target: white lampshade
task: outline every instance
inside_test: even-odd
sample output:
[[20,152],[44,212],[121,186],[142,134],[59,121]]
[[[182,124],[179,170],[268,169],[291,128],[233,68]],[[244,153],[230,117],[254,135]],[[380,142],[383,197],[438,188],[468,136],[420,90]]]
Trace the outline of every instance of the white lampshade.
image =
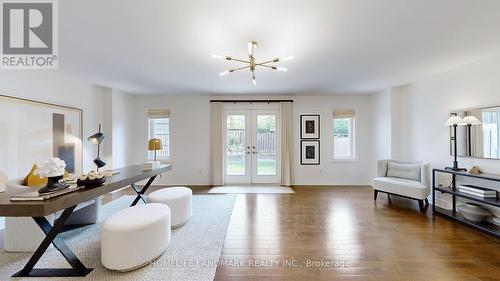
[[466,124],[463,119],[456,114],[457,113],[452,113],[448,119],[445,124],[445,126],[462,125],[466,125]]
[[467,116],[465,117],[464,117],[463,121],[468,125],[479,125],[483,123],[479,120],[479,119],[474,116]]

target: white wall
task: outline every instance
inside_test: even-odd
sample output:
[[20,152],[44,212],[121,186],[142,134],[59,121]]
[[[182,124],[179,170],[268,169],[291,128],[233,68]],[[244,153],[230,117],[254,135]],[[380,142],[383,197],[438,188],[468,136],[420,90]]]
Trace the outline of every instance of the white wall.
[[[84,138],[96,132],[99,123],[103,123],[103,131],[106,137],[101,148],[102,156],[109,164],[106,168],[117,168],[132,164],[140,164],[146,159],[147,131],[146,111],[150,108],[166,108],[171,110],[171,160],[174,164],[174,169],[168,173],[168,180],[160,179],[161,183],[176,184],[209,184],[210,130],[210,105],[209,100],[214,97],[196,95],[170,96],[152,96],[132,95],[109,88],[94,86],[57,72],[19,72],[2,72],[0,79],[1,91],[6,94],[81,108],[84,112]],[[295,101],[293,106],[295,146],[294,151],[295,184],[312,185],[353,184],[368,184],[371,177],[370,166],[373,160],[373,151],[369,141],[372,137],[371,120],[373,113],[370,105],[372,101],[370,96],[292,96]],[[358,161],[347,163],[332,162],[332,148],[331,121],[332,111],[336,108],[355,108],[358,113]],[[299,138],[299,114],[320,113],[322,118],[321,139],[321,166],[301,166],[299,156],[300,143]],[[92,161],[96,154],[96,147],[84,140],[84,170],[94,169]]]
[[[481,107],[492,105],[500,105],[500,56],[495,56],[464,66],[444,74],[425,79],[409,85],[398,88],[398,94],[400,99],[410,106],[405,106],[404,111],[394,115],[406,118],[405,124],[401,128],[401,134],[407,138],[400,140],[399,144],[404,155],[411,159],[428,161],[435,167],[443,168],[452,164],[452,159],[449,154],[449,129],[443,125],[451,112],[459,109]],[[469,167],[473,165],[479,165],[487,172],[500,173],[500,160],[489,160],[462,158],[459,161],[462,166]]]
[[166,178],[158,179],[156,183],[204,185],[209,184],[210,136],[210,98],[206,96],[194,96],[190,95],[180,96],[139,96],[132,97],[133,111],[130,111],[132,115],[132,121],[134,130],[133,137],[134,148],[130,150],[133,155],[132,162],[142,164],[147,158],[148,127],[146,114],[148,109],[169,109],[171,114],[170,121],[170,161],[174,165],[172,170],[166,174]]
[[[371,97],[366,95],[323,95],[319,96],[309,95],[303,95],[299,96],[293,96],[294,136],[294,153],[295,185],[366,185],[370,183],[372,172],[373,151],[372,138],[373,134],[372,127],[372,118],[373,112],[371,104]],[[333,109],[355,109],[357,114],[356,125],[357,146],[356,147],[357,158],[355,161],[343,162],[333,162]],[[300,165],[300,125],[299,120],[301,114],[320,114],[321,122],[320,150],[321,154],[320,165]]]
[[[334,95],[328,96],[304,95],[302,96],[276,96],[268,97],[262,96],[244,97],[244,99],[282,98],[294,100],[293,108],[294,128],[294,157],[295,181],[297,185],[369,184],[372,175],[371,166],[373,162],[371,121],[372,117],[371,97],[363,95],[359,96],[350,96]],[[152,108],[160,108],[169,109],[171,113],[171,161],[174,166],[173,170],[166,175],[166,179],[161,179],[156,183],[177,184],[194,184],[204,185],[209,184],[210,158],[210,99],[220,98],[224,99],[243,98],[241,97],[214,97],[195,95],[171,96],[145,96],[137,95],[132,98],[133,107],[134,139],[134,153],[133,162],[140,163],[146,160],[147,130],[146,110]],[[334,108],[355,108],[358,113],[358,161],[344,163],[332,162],[332,113]],[[299,115],[307,113],[321,113],[321,165],[315,166],[300,166]]]
[[[101,129],[104,135],[104,139],[100,146],[100,157],[107,163],[104,169],[111,169],[113,166],[113,130],[112,126],[113,122],[113,89],[106,87],[102,87],[102,102],[101,108],[102,114]],[[96,125],[94,129],[94,133],[98,131],[98,125]]]
[[131,95],[121,91],[114,89],[112,91],[112,120],[111,124],[112,130],[112,166],[114,169],[127,166],[135,161],[131,152],[135,146],[133,135],[134,135],[133,128],[134,125],[132,113],[134,109],[133,99]]
[[407,133],[408,119],[409,111],[414,109],[409,103],[408,99],[405,98],[404,87],[395,87],[390,90],[391,101],[390,99],[391,116],[391,159],[407,159],[411,157],[407,149],[408,146],[414,145],[415,140],[409,137]]
[[[391,158],[411,159],[431,162],[434,167],[443,167],[452,163],[448,151],[448,130],[443,124],[450,112],[457,109],[500,104],[500,55],[463,66],[447,73],[427,78],[409,85],[391,88],[368,96],[319,95],[275,96],[270,98],[294,98],[293,110],[294,122],[294,154],[295,184],[301,185],[368,184],[374,173],[376,159]],[[210,148],[210,96],[191,95],[173,96],[153,96],[131,95],[112,89],[94,86],[57,72],[31,71],[2,71],[0,78],[0,91],[5,94],[82,108],[84,112],[84,137],[94,133],[101,122],[106,136],[103,147],[103,155],[113,168],[142,163],[146,158],[147,131],[146,112],[148,108],[166,108],[171,110],[171,160],[175,166],[168,176],[168,184],[208,184]],[[358,113],[358,161],[349,163],[332,162],[331,112],[335,108],[355,108]],[[321,135],[321,166],[300,166],[299,114],[320,113],[322,122]],[[500,173],[500,161],[462,158],[460,162],[465,166],[479,165],[487,172]],[[95,147],[84,140],[84,169],[93,169],[92,161],[95,156]],[[267,98],[261,96],[247,98]]]
[[[115,169],[131,165],[134,161],[132,153],[134,146],[132,114],[133,106],[133,96],[125,92],[113,88],[102,87],[102,131],[106,137],[101,145],[101,158],[108,164],[102,169]],[[98,128],[96,124],[94,131],[97,132]]]
[[[373,135],[372,143],[373,147],[373,156],[374,160],[390,159],[392,155],[392,102],[391,104],[392,96],[391,89],[387,89],[373,94],[371,97],[371,101],[373,113],[372,119],[373,129],[372,127]],[[372,166],[372,175],[375,175],[377,166],[376,161],[373,161]]]

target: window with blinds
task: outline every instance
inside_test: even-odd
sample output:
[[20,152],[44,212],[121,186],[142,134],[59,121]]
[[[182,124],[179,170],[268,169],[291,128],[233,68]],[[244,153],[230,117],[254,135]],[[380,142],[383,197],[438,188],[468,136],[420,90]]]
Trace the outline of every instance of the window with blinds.
[[356,139],[355,141],[356,135],[355,136],[356,128],[356,114],[355,110],[351,109],[341,109],[333,111],[333,160],[356,160]]
[[[157,151],[157,159],[162,160],[168,160],[170,155],[170,137],[169,139],[170,131],[170,111],[162,109],[156,109],[152,110],[148,110],[147,114],[148,116],[148,132],[149,139],[156,138],[160,139],[162,143],[162,150]],[[154,152],[148,150],[148,159],[153,161],[154,157]]]

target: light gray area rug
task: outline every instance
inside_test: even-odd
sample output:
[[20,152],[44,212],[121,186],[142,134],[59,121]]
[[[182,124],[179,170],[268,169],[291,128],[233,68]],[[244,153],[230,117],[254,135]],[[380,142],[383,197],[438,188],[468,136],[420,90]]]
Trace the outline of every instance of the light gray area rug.
[[[193,215],[189,222],[182,227],[172,231],[172,239],[165,253],[158,259],[151,264],[131,272],[123,273],[107,270],[101,265],[100,252],[100,223],[60,235],[86,266],[94,269],[90,274],[83,278],[10,278],[12,274],[18,271],[25,265],[31,254],[0,252],[0,280],[98,280],[102,281],[121,280],[138,281],[155,280],[175,280],[179,281],[186,280],[213,280],[226,234],[236,196],[232,195],[194,195],[193,200]],[[55,248],[46,252],[36,267],[68,267],[67,263],[62,256]],[[103,206],[102,211],[102,221],[117,211],[128,207],[133,200],[134,196],[124,196]],[[148,241],[141,241],[141,243],[148,243]]]

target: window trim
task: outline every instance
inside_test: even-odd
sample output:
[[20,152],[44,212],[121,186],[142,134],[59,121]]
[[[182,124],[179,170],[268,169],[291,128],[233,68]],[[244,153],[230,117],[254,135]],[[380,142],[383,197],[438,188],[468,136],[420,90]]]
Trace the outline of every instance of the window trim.
[[171,150],[172,144],[172,118],[171,111],[170,109],[162,108],[146,108],[145,115],[146,130],[145,135],[145,161],[153,161],[153,159],[150,159],[149,155],[149,151],[147,150],[147,146],[148,142],[150,139],[151,132],[150,131],[150,119],[154,119],[150,117],[149,112],[151,111],[162,110],[168,111],[169,115],[168,117],[164,117],[169,119],[169,147],[168,156],[167,158],[159,159],[157,160],[159,161],[163,164],[171,163],[172,161],[172,148]]
[[[330,129],[333,131],[329,135],[332,140],[331,150],[332,148],[331,158],[330,162],[339,163],[352,163],[359,162],[359,155],[358,150],[359,144],[358,146],[359,126],[358,127],[359,112],[356,107],[345,107],[343,108],[335,108],[331,111],[332,115],[331,120],[331,125]],[[335,118],[333,113],[337,110],[345,110],[348,109],[354,111],[353,123],[353,127],[354,141],[353,140],[354,148],[354,157],[347,159],[335,159],[335,145],[333,133],[334,123]]]

